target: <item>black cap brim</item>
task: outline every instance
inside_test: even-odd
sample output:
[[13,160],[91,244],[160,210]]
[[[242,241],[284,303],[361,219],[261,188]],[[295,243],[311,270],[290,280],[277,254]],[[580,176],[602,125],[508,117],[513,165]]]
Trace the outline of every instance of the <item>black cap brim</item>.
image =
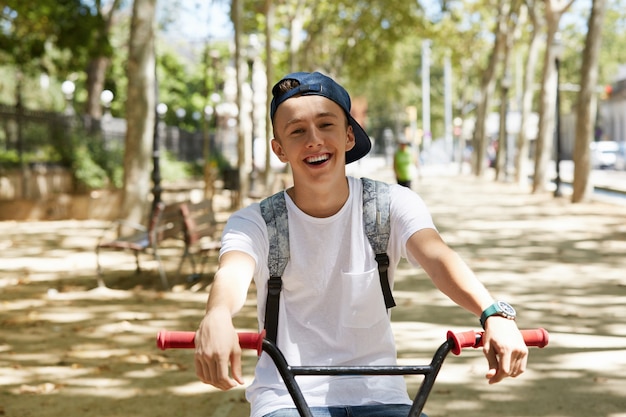
[[353,162],[360,159],[369,153],[372,145],[369,137],[365,131],[360,125],[350,114],[347,115],[349,124],[351,125],[355,136],[355,146],[350,150],[346,152],[346,164]]

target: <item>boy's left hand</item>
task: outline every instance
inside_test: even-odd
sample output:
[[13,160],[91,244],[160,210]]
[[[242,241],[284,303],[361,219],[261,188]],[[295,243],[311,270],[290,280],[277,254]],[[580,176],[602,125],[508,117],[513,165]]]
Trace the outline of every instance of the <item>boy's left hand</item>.
[[483,338],[483,351],[488,361],[489,367],[486,377],[489,381],[489,385],[499,382],[506,377],[516,377],[520,375],[525,371],[528,357],[528,349],[518,328],[515,321],[497,316],[492,316],[487,320],[485,332]]

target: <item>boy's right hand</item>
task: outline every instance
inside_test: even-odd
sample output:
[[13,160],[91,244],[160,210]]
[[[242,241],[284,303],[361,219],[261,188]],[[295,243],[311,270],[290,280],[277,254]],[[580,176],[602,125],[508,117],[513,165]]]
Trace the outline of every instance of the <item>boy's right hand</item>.
[[196,333],[195,340],[195,360],[196,374],[201,381],[214,386],[222,390],[227,390],[243,384],[241,361],[241,351],[237,333],[233,325],[230,312],[226,309],[215,308],[207,312]]

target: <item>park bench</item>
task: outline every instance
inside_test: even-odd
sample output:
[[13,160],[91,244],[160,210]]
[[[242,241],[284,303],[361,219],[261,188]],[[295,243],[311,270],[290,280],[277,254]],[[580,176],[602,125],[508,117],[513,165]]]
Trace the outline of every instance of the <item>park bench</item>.
[[[183,236],[183,225],[181,213],[182,203],[166,204],[160,201],[151,214],[147,226],[132,223],[122,220],[114,221],[101,237],[96,246],[97,270],[99,286],[104,286],[102,267],[100,261],[100,254],[102,250],[125,251],[132,251],[135,257],[136,267],[136,273],[142,272],[138,256],[142,253],[151,253],[158,264],[159,273],[163,289],[169,289],[169,285],[158,248],[162,242],[169,239],[181,240]],[[117,233],[122,229],[132,229],[132,232],[111,239],[112,232]]]
[[[211,252],[218,252],[221,247],[221,242],[218,227],[218,223],[216,222],[212,205],[212,201],[207,199],[196,203],[184,203],[180,206],[183,222],[183,233],[185,246],[184,251],[179,268],[179,274],[185,260],[189,258],[192,268],[192,273],[188,279],[194,281],[200,278],[204,269],[208,256]],[[202,256],[202,261],[198,270],[197,256]]]

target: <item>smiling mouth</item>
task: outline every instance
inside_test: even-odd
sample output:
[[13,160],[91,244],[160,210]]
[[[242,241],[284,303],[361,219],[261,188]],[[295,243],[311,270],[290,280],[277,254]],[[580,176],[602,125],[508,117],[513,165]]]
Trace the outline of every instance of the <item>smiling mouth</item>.
[[305,162],[308,164],[315,165],[319,165],[325,162],[330,159],[330,155],[328,154],[322,154],[324,155],[319,155],[310,157],[305,159]]

